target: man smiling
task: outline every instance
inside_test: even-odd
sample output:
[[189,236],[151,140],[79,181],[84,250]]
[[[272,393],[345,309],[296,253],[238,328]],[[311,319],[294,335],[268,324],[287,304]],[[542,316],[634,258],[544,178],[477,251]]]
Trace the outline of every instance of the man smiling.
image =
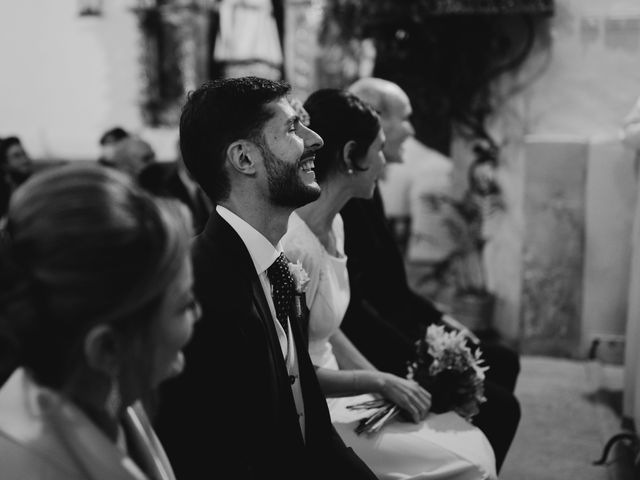
[[184,164],[216,206],[202,234],[195,238],[193,255],[196,292],[204,314],[186,354],[188,368],[161,393],[157,429],[179,479],[212,478],[252,479],[256,478],[305,479],[335,478],[374,479],[373,473],[344,445],[331,425],[327,407],[307,351],[306,331],[307,313],[293,309],[293,285],[287,262],[296,260],[283,257],[281,243],[291,211],[318,198],[320,191],[313,170],[314,152],[322,146],[322,139],[303,124],[287,99],[289,85],[253,77],[209,81],[190,95],[181,115],[180,140]]

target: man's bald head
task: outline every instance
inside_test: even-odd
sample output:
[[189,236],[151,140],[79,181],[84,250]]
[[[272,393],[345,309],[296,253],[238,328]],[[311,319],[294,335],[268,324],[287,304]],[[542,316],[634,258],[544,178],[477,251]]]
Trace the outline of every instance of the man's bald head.
[[384,152],[387,162],[402,162],[402,145],[409,136],[413,136],[415,132],[409,118],[412,113],[411,104],[407,94],[395,83],[380,78],[368,77],[357,80],[347,89],[369,104],[380,113],[382,127],[386,137]]
[[390,105],[396,97],[405,99],[410,103],[407,95],[398,85],[390,81],[384,79],[372,77],[366,77],[358,80],[351,85],[348,90],[372,106],[383,116],[389,112]]
[[133,176],[137,177],[141,170],[148,165],[156,161],[154,152],[150,145],[140,137],[132,136],[123,139],[114,146],[113,156],[108,163],[112,166]]

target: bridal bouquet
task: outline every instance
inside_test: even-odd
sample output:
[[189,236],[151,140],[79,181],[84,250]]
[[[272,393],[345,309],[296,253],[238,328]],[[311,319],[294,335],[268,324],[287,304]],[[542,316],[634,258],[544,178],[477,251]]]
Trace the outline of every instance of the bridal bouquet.
[[431,410],[436,413],[453,410],[465,418],[469,419],[478,413],[479,404],[485,401],[484,392],[485,371],[489,369],[484,364],[480,350],[471,351],[464,333],[460,331],[446,331],[443,325],[432,325],[427,328],[425,337],[416,343],[416,360],[409,365],[407,378],[415,380],[432,394],[432,403]]
[[[416,357],[408,366],[407,378],[414,380],[431,393],[432,399],[431,412],[440,413],[452,410],[469,420],[478,413],[479,405],[485,401],[484,392],[485,371],[489,368],[484,366],[481,351],[477,348],[473,353],[467,342],[468,338],[463,331],[446,331],[443,325],[432,325],[427,328],[425,337],[416,342]],[[369,408],[375,411],[370,416],[363,418],[355,430],[357,434],[365,433],[370,434],[375,433],[399,413],[399,407],[386,400],[376,400],[376,401],[350,406],[355,409]]]

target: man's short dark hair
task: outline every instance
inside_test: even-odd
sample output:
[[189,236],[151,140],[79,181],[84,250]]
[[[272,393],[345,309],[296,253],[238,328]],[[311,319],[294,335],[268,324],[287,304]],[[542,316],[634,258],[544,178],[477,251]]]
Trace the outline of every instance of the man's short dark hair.
[[103,146],[107,144],[114,143],[125,138],[129,137],[130,135],[126,130],[121,127],[116,126],[104,132],[101,136],[99,140],[99,145]]
[[231,143],[240,139],[258,140],[265,123],[272,117],[273,113],[266,108],[267,104],[287,96],[291,89],[290,84],[256,77],[241,77],[208,81],[189,94],[180,119],[180,146],[184,164],[193,177],[197,181],[213,202],[227,198],[230,190],[229,179],[224,167],[227,149]]

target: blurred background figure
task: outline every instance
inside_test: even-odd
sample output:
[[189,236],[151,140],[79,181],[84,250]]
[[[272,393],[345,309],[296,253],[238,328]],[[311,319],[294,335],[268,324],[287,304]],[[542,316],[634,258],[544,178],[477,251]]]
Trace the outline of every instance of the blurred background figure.
[[220,70],[220,77],[226,78],[253,75],[274,80],[281,79],[283,67],[283,51],[278,22],[274,9],[283,10],[283,2],[274,2],[270,0],[225,0],[218,3],[218,11],[219,19],[215,44],[212,55]]
[[636,151],[640,151],[640,96],[635,101],[631,109],[623,119],[621,130],[621,138],[625,145]]
[[122,140],[129,137],[131,135],[126,130],[119,126],[116,126],[104,132],[100,138],[99,143],[101,152],[97,162],[104,164],[108,164],[112,161],[116,144]]
[[[415,292],[409,284],[404,258],[388,225],[380,189],[376,188],[371,199],[352,199],[339,211],[344,221],[345,247],[348,263],[351,300],[342,325],[342,330],[354,345],[379,369],[402,375],[406,372],[407,361],[412,358],[415,341],[423,336],[426,325],[444,323],[469,330],[435,306],[430,299]],[[488,438],[495,452],[498,474],[514,437],[520,420],[520,407],[514,392],[520,368],[518,353],[501,344],[475,340],[480,344],[485,360],[490,367],[485,384],[486,402],[482,404],[474,422]],[[363,78],[351,85],[349,90],[372,105],[380,113],[383,132],[391,131],[383,150],[388,163],[404,161],[405,141],[415,133],[409,119],[412,112],[410,100],[404,91],[395,83],[377,78]]]
[[[451,159],[426,146],[414,138],[410,138],[407,142],[404,164],[396,164],[380,187],[387,215],[392,217],[402,209],[397,206],[405,202],[408,214],[405,257],[408,278],[412,288],[438,305],[443,310],[455,314],[456,301],[463,295],[489,295],[482,257],[484,245],[490,236],[489,221],[502,207],[501,198],[494,177],[494,167],[489,163],[474,163],[469,168],[469,186],[463,196],[455,193],[453,163]],[[488,330],[488,318],[486,322],[466,325],[477,331]]]
[[[41,165],[59,159],[95,162],[100,155],[98,140],[110,128],[139,133],[150,142],[159,161],[174,160],[175,137],[186,95],[208,80],[247,74],[290,81],[293,95],[305,100],[317,88],[345,88],[360,78],[376,76],[398,83],[412,101],[414,136],[404,143],[404,164],[390,164],[371,204],[384,203],[385,210],[352,208],[354,215],[370,215],[372,230],[360,229],[361,249],[399,241],[402,250],[384,254],[414,289],[438,302],[437,307],[491,341],[500,339],[519,352],[524,361],[516,392],[523,406],[523,420],[508,458],[504,478],[567,478],[560,470],[572,459],[576,478],[589,478],[591,465],[584,461],[605,444],[596,434],[566,449],[562,443],[582,422],[562,413],[597,408],[578,393],[560,409],[553,385],[570,385],[566,360],[590,362],[597,340],[599,356],[623,363],[628,370],[640,367],[634,348],[629,328],[640,324],[640,303],[632,295],[640,248],[637,205],[638,189],[631,153],[616,135],[621,120],[637,100],[640,81],[640,0],[395,1],[329,0],[63,0],[54,1],[0,1],[1,56],[9,66],[0,77],[0,138],[17,132],[39,172]],[[393,293],[406,287],[373,274],[371,300],[394,311]],[[494,162],[480,162],[475,145],[497,146]],[[382,240],[368,235],[390,222],[391,234]],[[640,380],[615,386],[615,391],[634,392]],[[640,400],[630,416],[640,432]],[[396,358],[403,369],[402,357],[379,350],[380,361]],[[450,197],[456,202],[466,201],[463,223]],[[413,169],[413,163],[429,166],[430,176]],[[540,418],[531,413],[546,411],[561,413]],[[364,321],[365,332],[373,332],[372,323]],[[537,387],[539,368],[546,379]],[[584,424],[599,417],[586,414]],[[631,131],[624,143],[635,143]],[[384,324],[381,337],[389,340]]]
[[200,233],[207,221],[212,208],[212,203],[202,189],[192,178],[184,164],[181,153],[178,147],[176,160],[169,162],[153,162],[144,167],[138,175],[138,181],[140,185],[155,195],[177,199],[187,206],[191,212],[193,219],[194,234]]
[[111,158],[102,162],[104,165],[112,167],[124,172],[136,180],[142,170],[149,165],[156,162],[156,156],[154,151],[150,144],[139,136],[130,135],[117,142],[114,146]]
[[7,365],[17,366],[0,391],[0,462],[3,480],[25,479],[116,478],[124,480],[174,479],[171,467],[145,412],[159,383],[183,370],[182,349],[189,339],[200,311],[192,292],[188,213],[177,204],[156,202],[123,173],[93,165],[69,165],[48,170],[33,177],[15,192],[0,245],[0,340]]
[[[320,198],[296,210],[289,219],[288,230],[282,241],[287,257],[301,262],[310,279],[306,292],[306,300],[309,311],[309,352],[321,386],[325,394],[334,426],[344,440],[380,478],[463,479],[496,477],[494,454],[487,440],[480,430],[472,426],[453,410],[431,413],[432,394],[400,372],[393,374],[377,368],[339,328],[350,303],[350,273],[344,250],[345,236],[340,210],[351,198],[370,199],[385,167],[385,137],[379,117],[373,108],[351,93],[337,89],[320,89],[310,95],[304,105],[310,116],[310,127],[324,139],[324,147],[316,154],[314,171],[321,190]],[[414,423],[396,422],[378,432],[375,440],[354,434],[354,426],[362,417],[361,412],[350,410],[351,405],[381,397],[397,404]],[[376,348],[386,352],[387,343],[380,338]],[[385,262],[372,260],[378,269]],[[456,437],[455,446],[448,441],[450,437]]]
[[10,136],[0,140],[0,218],[6,214],[10,197],[13,191],[27,179],[33,172],[33,164],[30,158],[26,152],[20,140],[17,136]]

